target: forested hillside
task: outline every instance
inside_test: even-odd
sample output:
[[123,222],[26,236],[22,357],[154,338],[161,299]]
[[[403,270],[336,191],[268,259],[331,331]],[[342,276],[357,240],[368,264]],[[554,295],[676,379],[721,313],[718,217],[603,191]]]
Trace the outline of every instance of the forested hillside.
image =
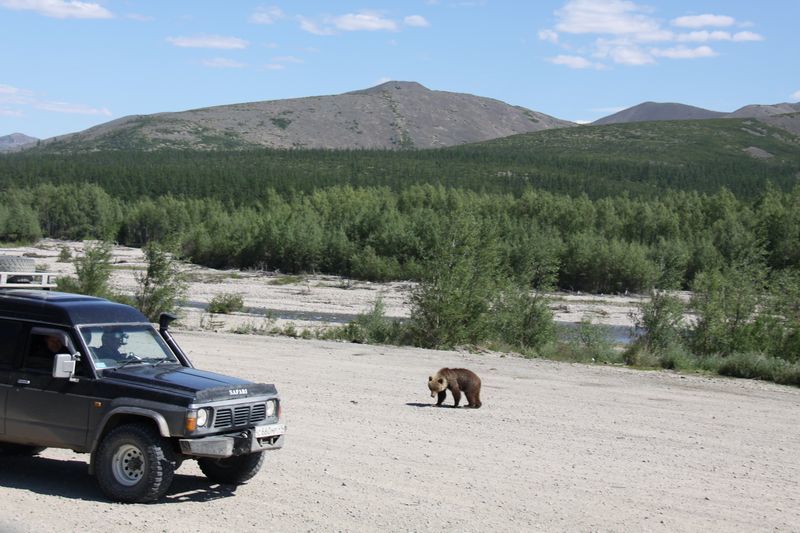
[[449,149],[400,152],[388,151],[263,150],[240,152],[101,152],[73,155],[11,154],[0,157],[0,240],[29,240],[42,235],[67,238],[104,238],[138,246],[152,240],[167,241],[190,260],[214,266],[261,267],[291,272],[320,271],[377,280],[421,278],[427,264],[453,236],[458,221],[473,221],[481,243],[490,243],[501,268],[535,284],[545,280],[563,288],[599,292],[689,287],[698,273],[758,257],[771,269],[797,268],[800,264],[800,141],[787,133],[749,120],[731,120],[647,123],[553,130]]
[[797,183],[800,170],[800,138],[752,120],[730,119],[707,121],[657,122],[559,129],[513,136],[493,141],[443,149],[408,151],[376,150],[268,150],[199,152],[179,151],[140,152],[136,151],[91,152],[72,155],[25,153],[0,156],[0,188],[63,183],[96,183],[110,194],[124,200],[168,194],[190,197],[210,197],[239,204],[255,201],[269,190],[308,192],[333,185],[386,186],[398,191],[414,184],[436,184],[479,191],[517,194],[535,188],[576,196],[586,193],[591,199],[622,194],[652,197],[667,189],[714,192],[725,186],[737,196],[751,197],[763,190],[768,180],[785,191]]

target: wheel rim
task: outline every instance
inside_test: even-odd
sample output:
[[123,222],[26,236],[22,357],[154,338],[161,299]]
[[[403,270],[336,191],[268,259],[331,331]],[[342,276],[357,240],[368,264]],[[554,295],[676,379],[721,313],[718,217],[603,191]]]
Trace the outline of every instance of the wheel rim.
[[119,447],[113,456],[112,465],[112,472],[116,481],[125,486],[132,486],[138,483],[144,475],[145,468],[145,460],[142,451],[136,446],[128,444]]

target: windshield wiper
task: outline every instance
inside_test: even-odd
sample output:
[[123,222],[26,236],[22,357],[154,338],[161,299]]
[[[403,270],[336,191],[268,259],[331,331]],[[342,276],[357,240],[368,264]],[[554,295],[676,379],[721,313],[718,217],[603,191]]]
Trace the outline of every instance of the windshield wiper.
[[137,359],[128,359],[123,361],[119,364],[116,366],[112,368],[115,370],[117,370],[133,364],[143,364],[144,360],[136,358]]
[[153,362],[153,366],[157,366],[164,363],[171,363],[175,364],[179,363],[175,360],[167,358],[146,358],[145,361],[149,362]]

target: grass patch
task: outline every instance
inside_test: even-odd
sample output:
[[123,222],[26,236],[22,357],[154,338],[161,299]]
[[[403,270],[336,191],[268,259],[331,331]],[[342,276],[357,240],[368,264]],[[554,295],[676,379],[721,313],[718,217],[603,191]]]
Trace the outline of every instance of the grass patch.
[[234,312],[242,311],[244,307],[244,303],[243,296],[238,293],[222,293],[214,296],[210,301],[208,307],[208,312],[218,314],[228,314]]

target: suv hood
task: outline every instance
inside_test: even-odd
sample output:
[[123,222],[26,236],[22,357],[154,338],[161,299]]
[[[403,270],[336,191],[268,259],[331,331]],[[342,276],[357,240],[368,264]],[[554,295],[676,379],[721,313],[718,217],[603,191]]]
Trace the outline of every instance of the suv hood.
[[193,397],[195,401],[202,402],[216,401],[277,394],[274,385],[257,383],[221,374],[180,366],[131,365],[118,369],[110,369],[103,372],[104,381],[137,385],[150,389],[157,389],[164,392],[175,393]]

